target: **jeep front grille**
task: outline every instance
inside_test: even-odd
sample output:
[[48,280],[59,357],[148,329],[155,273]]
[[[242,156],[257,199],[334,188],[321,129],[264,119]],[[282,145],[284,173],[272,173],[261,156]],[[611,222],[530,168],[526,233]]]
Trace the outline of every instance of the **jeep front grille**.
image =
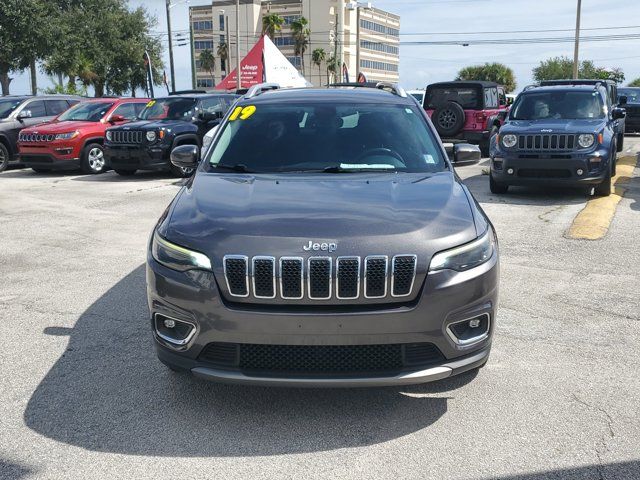
[[519,135],[518,140],[518,149],[523,150],[573,150],[576,144],[576,135],[558,134],[542,134],[540,135]]
[[111,143],[128,144],[138,144],[142,143],[143,137],[143,131],[128,130],[114,130],[110,132],[111,134]]
[[313,300],[327,300],[332,299],[345,300],[361,298],[376,299],[384,298],[390,293],[392,297],[405,297],[411,295],[416,275],[417,255],[397,255],[391,258],[382,255],[366,257],[363,262],[358,256],[339,257],[335,260],[331,257],[310,257],[306,260],[301,257],[286,257],[256,256],[251,258],[241,255],[226,255],[223,259],[224,274],[228,292],[233,297],[250,297],[261,299],[272,299],[277,297],[287,300],[299,300],[305,298]]
[[18,139],[21,142],[52,142],[55,138],[55,134],[46,134],[24,133],[20,133]]

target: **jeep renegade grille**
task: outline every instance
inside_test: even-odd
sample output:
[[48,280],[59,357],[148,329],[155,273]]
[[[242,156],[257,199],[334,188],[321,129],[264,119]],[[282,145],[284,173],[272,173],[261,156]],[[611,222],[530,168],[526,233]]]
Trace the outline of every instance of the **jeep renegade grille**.
[[[385,298],[390,290],[392,297],[407,297],[412,293],[416,273],[417,259],[416,255],[398,255],[390,259],[386,256],[368,256],[362,262],[360,257],[311,257],[306,260],[300,257],[281,257],[278,261],[275,257],[259,256],[251,258],[240,255],[228,255],[223,258],[225,279],[229,295],[236,297],[268,298],[326,300],[334,298],[341,300],[356,299],[362,296],[366,298]],[[361,286],[360,278],[364,278],[364,286]]]
[[571,135],[546,134],[542,135],[518,135],[518,149],[523,150],[573,150],[576,144],[576,135]]
[[131,144],[138,144],[142,143],[143,135],[142,131],[129,130],[131,131],[119,130],[112,130],[110,143]]

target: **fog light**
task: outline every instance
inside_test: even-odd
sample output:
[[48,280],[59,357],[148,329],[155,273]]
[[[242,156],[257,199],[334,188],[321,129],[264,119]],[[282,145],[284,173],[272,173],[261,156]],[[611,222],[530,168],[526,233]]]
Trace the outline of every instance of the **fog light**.
[[164,322],[164,326],[167,328],[171,329],[175,328],[176,324],[175,320],[171,319],[165,319]]
[[509,168],[508,170],[507,168],[507,172],[509,175],[513,175],[514,174],[514,170],[513,168]]
[[196,325],[190,321],[179,319],[169,317],[165,315],[156,313],[154,316],[154,322],[156,334],[157,336],[172,346],[180,347],[189,343],[196,333]]
[[577,169],[577,171],[576,172],[578,176],[582,176],[584,172],[583,169]]
[[488,338],[490,329],[490,315],[486,313],[468,319],[456,321],[449,324],[446,328],[446,332],[451,340],[457,345],[462,346],[467,346],[478,343]]
[[478,328],[480,325],[480,319],[473,319],[469,321],[469,326],[472,328]]

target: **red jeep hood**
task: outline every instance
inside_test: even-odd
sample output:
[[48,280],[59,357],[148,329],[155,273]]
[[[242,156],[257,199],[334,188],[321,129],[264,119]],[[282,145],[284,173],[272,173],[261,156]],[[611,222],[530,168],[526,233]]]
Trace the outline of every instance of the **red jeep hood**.
[[54,134],[72,132],[76,130],[80,130],[85,129],[89,126],[95,128],[101,125],[105,130],[108,125],[100,122],[74,121],[54,121],[51,122],[33,126],[22,130],[23,133],[28,132],[36,132],[40,134]]

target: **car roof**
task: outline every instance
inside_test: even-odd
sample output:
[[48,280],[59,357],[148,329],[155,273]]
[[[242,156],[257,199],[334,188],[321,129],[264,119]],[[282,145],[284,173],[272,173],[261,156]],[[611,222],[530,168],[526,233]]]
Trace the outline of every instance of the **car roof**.
[[223,92],[219,93],[209,93],[203,94],[199,93],[195,94],[194,93],[184,94],[178,94],[160,97],[155,98],[152,100],[161,100],[175,98],[199,99],[209,98],[226,97],[233,97],[235,98],[239,96],[232,93]]
[[496,83],[488,81],[452,81],[448,82],[439,82],[428,85],[427,88],[436,86],[438,87],[447,86],[478,87],[476,86],[489,87],[496,87],[500,85]]
[[[586,91],[594,91],[596,87],[590,84],[562,84],[560,85],[551,85],[533,86],[529,88],[524,90],[520,93],[548,92],[559,91],[571,90]],[[604,88],[604,85],[601,87]]]
[[598,83],[605,84],[615,84],[615,81],[610,79],[603,80],[601,79],[560,79],[556,80],[545,80],[540,82],[540,85],[544,86],[561,85],[594,85]]
[[242,98],[240,102],[244,103],[261,104],[286,102],[295,103],[314,102],[341,103],[375,103],[415,105],[414,99],[408,95],[405,97],[377,88],[346,86],[339,86],[328,88],[298,88],[270,90],[249,98]]

